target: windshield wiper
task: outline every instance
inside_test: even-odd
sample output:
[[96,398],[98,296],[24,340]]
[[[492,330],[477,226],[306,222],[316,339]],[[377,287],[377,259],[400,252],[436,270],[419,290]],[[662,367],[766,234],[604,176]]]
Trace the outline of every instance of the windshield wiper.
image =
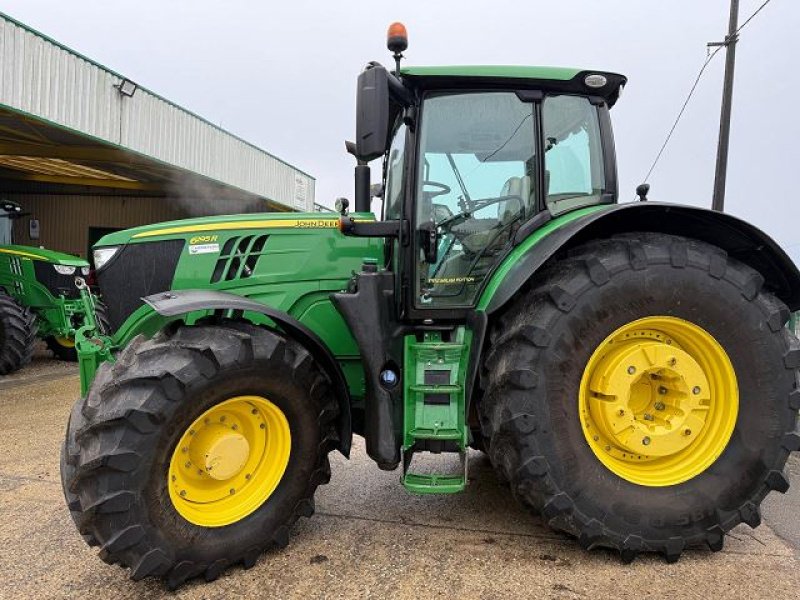
[[464,211],[472,205],[472,201],[468,191],[462,177],[460,172],[453,158],[451,153],[446,153],[446,156],[453,171],[463,195],[463,200],[466,200],[466,205],[461,207]]

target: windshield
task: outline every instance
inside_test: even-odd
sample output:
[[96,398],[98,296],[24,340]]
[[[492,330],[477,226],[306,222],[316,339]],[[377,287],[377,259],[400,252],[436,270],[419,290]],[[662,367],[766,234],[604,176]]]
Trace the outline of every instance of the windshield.
[[418,305],[466,305],[471,303],[481,284],[520,224],[535,211],[536,154],[535,149],[535,104],[521,101],[514,92],[487,92],[431,96],[425,100],[420,137],[417,191],[417,239],[419,258],[416,286]]

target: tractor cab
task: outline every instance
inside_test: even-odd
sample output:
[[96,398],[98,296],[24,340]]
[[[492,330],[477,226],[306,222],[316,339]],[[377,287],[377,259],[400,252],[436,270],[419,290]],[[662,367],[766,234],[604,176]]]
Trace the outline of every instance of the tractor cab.
[[369,63],[358,79],[357,142],[348,146],[358,160],[355,208],[357,212],[370,210],[369,188],[357,182],[370,179],[364,172],[368,162],[383,157],[383,222],[349,228],[351,235],[384,235],[389,226],[395,234],[395,243],[387,245],[386,268],[405,274],[397,281],[401,314],[408,319],[441,318],[442,310],[461,318],[474,306],[492,271],[520,239],[552,218],[578,208],[617,202],[617,182],[613,138],[608,114],[627,79],[612,73],[563,68],[498,66],[410,67],[392,73],[377,63]]

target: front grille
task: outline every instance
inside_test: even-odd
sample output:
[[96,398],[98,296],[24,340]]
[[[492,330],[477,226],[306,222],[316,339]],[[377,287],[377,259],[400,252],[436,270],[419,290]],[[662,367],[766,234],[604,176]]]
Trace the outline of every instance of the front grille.
[[117,330],[128,317],[138,308],[143,305],[143,297],[171,289],[175,272],[184,244],[184,240],[178,239],[124,245],[106,266],[97,272],[97,280],[113,331]]
[[81,273],[77,270],[73,275],[64,275],[57,272],[52,263],[37,260],[33,260],[34,270],[37,281],[46,287],[54,297],[63,296],[68,299],[75,299],[80,297],[79,291],[75,284],[75,277]]
[[247,278],[252,276],[269,235],[250,235],[246,236],[229,238],[225,243],[216,264],[210,280],[212,284],[224,281]]

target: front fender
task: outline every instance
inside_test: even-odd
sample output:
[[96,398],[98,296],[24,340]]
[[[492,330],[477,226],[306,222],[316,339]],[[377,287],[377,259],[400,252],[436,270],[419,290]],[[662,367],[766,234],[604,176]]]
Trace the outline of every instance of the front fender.
[[502,308],[543,265],[560,251],[594,239],[599,239],[626,232],[652,232],[678,235],[707,242],[723,249],[732,257],[760,272],[765,279],[765,286],[794,311],[800,310],[800,271],[779,245],[760,229],[731,215],[701,208],[657,202],[646,202],[587,208],[569,213],[551,221],[541,228],[533,232],[508,254],[495,272],[481,295],[477,308],[490,314]]
[[143,312],[140,323],[150,325],[161,324],[180,319],[190,313],[202,311],[234,311],[258,313],[267,317],[279,326],[281,330],[308,350],[329,377],[340,409],[337,425],[339,440],[337,448],[348,458],[352,442],[352,426],[349,390],[341,368],[331,352],[314,332],[289,314],[253,300],[235,294],[217,291],[197,290],[179,290],[160,293],[143,298],[148,310]]

